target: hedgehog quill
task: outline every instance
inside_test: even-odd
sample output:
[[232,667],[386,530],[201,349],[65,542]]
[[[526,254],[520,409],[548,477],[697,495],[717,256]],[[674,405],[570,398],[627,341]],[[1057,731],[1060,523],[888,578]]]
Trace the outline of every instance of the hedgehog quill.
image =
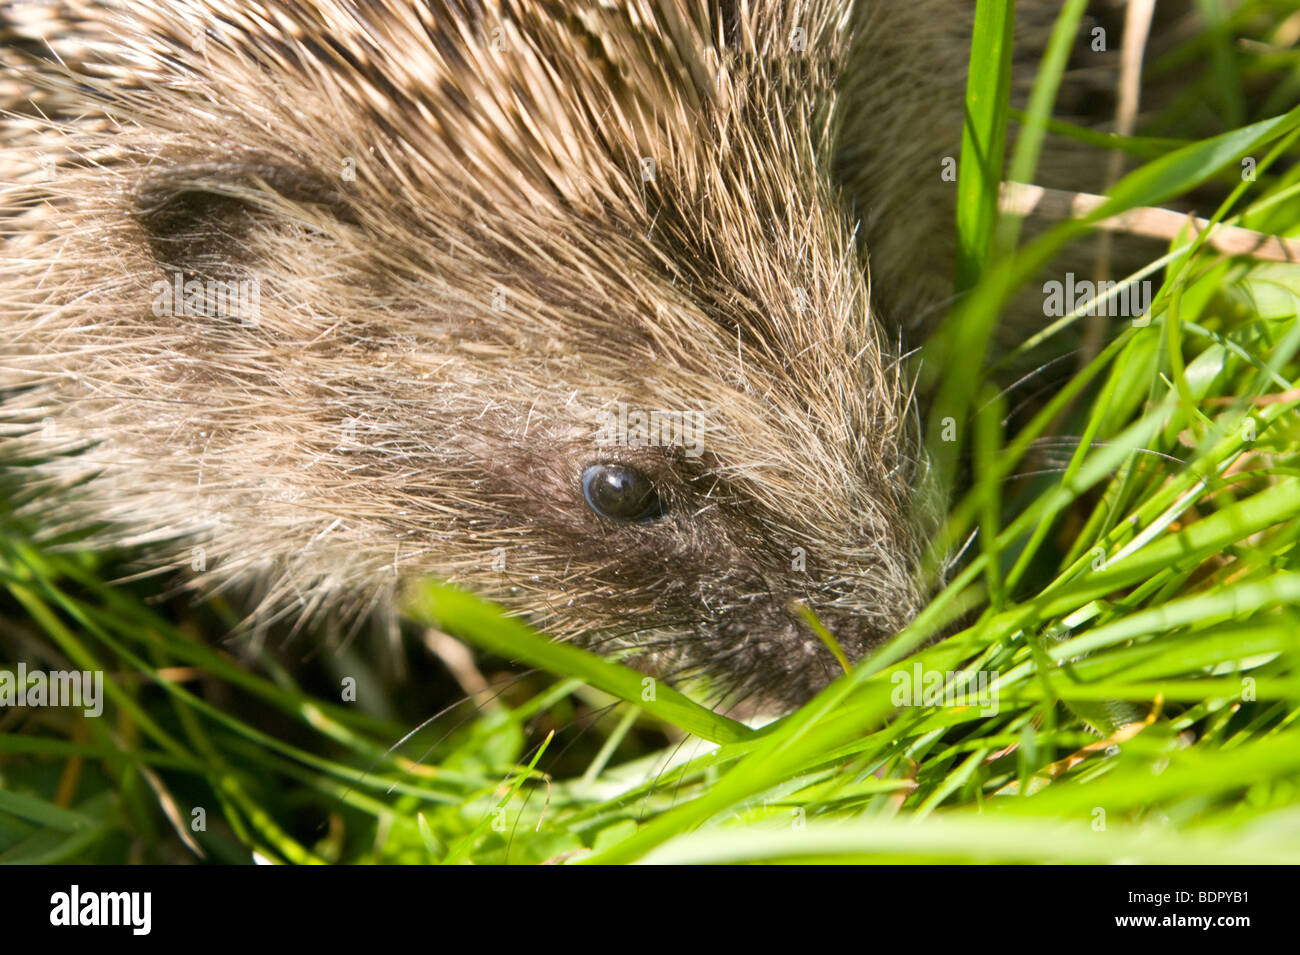
[[[259,620],[363,614],[394,601],[407,581],[432,576],[464,585],[526,616],[540,629],[668,678],[702,677],[713,694],[778,711],[802,702],[840,672],[835,658],[791,606],[805,601],[855,660],[897,632],[924,603],[918,568],[927,534],[915,500],[926,470],[887,320],[904,326],[945,265],[940,159],[957,151],[965,22],[960,4],[647,0],[627,4],[314,2],[290,4],[159,2],[37,4],[8,11],[4,102],[0,387],[4,460],[23,461],[31,507],[51,530],[94,525],[99,544],[141,548],[160,571],[181,571],[207,592],[251,586]],[[924,69],[927,44],[951,69]]]

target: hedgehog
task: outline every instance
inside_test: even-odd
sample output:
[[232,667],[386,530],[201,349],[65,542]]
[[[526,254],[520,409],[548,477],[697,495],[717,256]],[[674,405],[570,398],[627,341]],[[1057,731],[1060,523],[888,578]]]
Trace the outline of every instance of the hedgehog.
[[800,610],[811,610],[855,662],[901,630],[924,605],[929,584],[921,570],[934,519],[909,383],[895,334],[944,293],[951,256],[952,184],[940,178],[943,158],[958,155],[971,4],[950,0],[634,0],[621,4],[535,0],[306,0],[292,4],[212,0],[41,3],[4,14],[0,300],[0,456],[22,475],[27,508],[52,535],[83,528],[90,544],[137,549],[156,573],[179,573],[203,593],[244,592],[253,621],[356,619],[397,606],[412,581],[438,577],[493,599],[555,638],[622,659],[658,678],[688,682],[730,706],[781,712],[803,702],[844,671]]

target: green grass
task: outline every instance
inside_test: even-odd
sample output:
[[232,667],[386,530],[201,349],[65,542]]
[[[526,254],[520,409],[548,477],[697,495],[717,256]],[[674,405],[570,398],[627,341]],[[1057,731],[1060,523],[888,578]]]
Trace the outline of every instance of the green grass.
[[[235,617],[222,603],[153,602],[150,584],[110,586],[125,556],[41,549],[21,520],[0,523],[0,649],[33,665],[104,669],[108,703],[100,720],[52,709],[0,711],[0,862],[171,861],[202,857],[214,861],[356,862],[739,861],[1300,862],[1300,266],[1223,259],[1192,236],[1171,243],[1147,325],[1112,319],[1110,343],[1024,425],[1005,434],[994,369],[976,362],[1012,294],[1089,227],[1064,223],[1023,246],[987,212],[1000,173],[963,162],[963,267],[971,292],[949,318],[943,335],[962,346],[932,350],[942,380],[931,421],[959,420],[959,441],[931,445],[947,476],[969,448],[972,473],[936,545],[941,552],[980,530],[968,559],[908,630],[796,713],[755,731],[612,662],[548,641],[478,600],[434,584],[410,598],[408,636],[431,622],[477,646],[494,691],[413,731],[433,695],[356,648],[290,668],[265,649],[240,662],[217,642]],[[1147,163],[1115,186],[1106,213],[1210,190],[1213,218],[1272,233],[1300,236],[1300,112],[1276,92],[1300,89],[1300,52],[1243,52],[1235,31],[1265,38],[1297,8],[1289,2],[1246,2],[1156,69],[1207,57],[1214,69],[1194,78],[1148,135],[1126,146]],[[1010,114],[1002,75],[1005,4],[984,0],[968,142],[1001,142]],[[975,705],[895,705],[896,676],[921,664],[923,672],[993,673],[997,712]],[[1010,169],[1032,170],[1038,132],[1069,132],[1047,118],[1064,61],[1057,56],[1039,80]],[[1056,433],[1084,436],[1062,467],[1027,479],[1035,440]],[[1078,316],[1045,325],[1021,349],[1065,347]],[[357,702],[341,700],[340,676],[357,679]],[[1258,159],[1256,181],[1240,180],[1241,156]],[[960,629],[937,644],[926,640],[953,619]],[[507,658],[536,669],[512,678]],[[206,829],[192,831],[195,808],[206,811]]]

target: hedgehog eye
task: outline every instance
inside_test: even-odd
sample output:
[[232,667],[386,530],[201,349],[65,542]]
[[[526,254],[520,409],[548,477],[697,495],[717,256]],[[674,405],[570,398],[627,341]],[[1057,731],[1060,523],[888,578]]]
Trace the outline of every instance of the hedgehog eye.
[[619,464],[601,464],[587,467],[582,476],[583,494],[589,506],[600,516],[620,522],[649,522],[663,515],[662,504],[652,481],[640,471]]

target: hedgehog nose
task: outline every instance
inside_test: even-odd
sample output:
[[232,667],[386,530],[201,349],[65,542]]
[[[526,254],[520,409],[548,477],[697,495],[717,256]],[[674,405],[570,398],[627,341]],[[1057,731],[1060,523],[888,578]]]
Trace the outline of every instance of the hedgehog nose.
[[851,658],[836,631],[843,632],[841,626],[845,621],[837,619],[835,615],[829,615],[830,623],[826,611],[818,612],[806,598],[795,598],[788,602],[787,609],[796,620],[801,630],[814,636],[820,641],[834,660],[837,666],[847,672],[857,659]]
[[906,622],[900,618],[895,627],[881,626],[880,622],[846,610],[818,607],[815,600],[799,599],[790,602],[790,613],[802,633],[816,640],[825,647],[825,652],[838,670],[850,669],[870,653],[889,641]]

